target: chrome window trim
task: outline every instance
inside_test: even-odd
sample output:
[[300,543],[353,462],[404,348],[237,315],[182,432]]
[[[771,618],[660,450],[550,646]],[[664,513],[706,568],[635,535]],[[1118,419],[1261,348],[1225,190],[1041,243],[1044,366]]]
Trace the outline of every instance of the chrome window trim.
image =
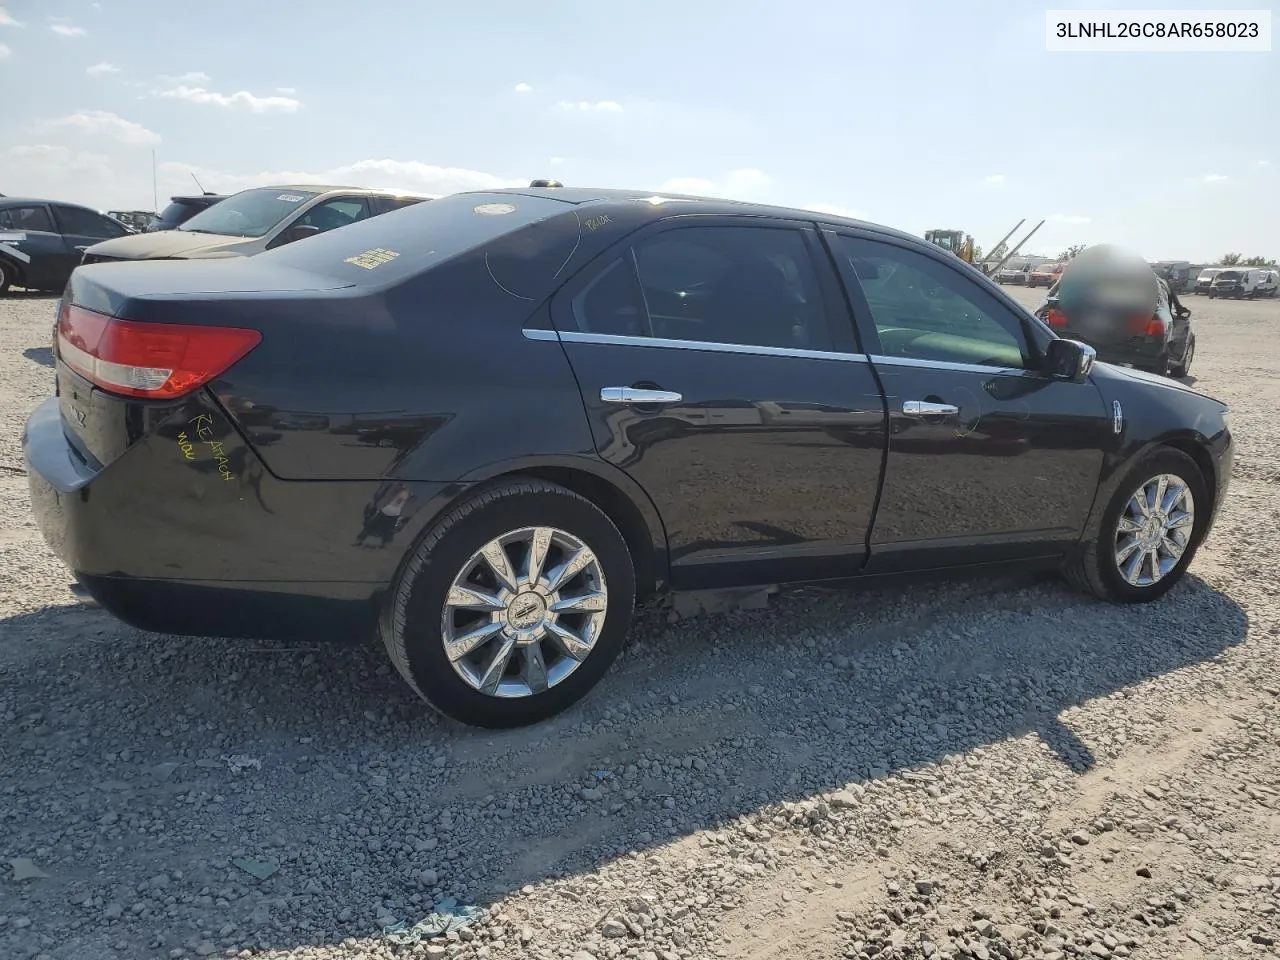
[[561,340],[565,342],[689,350],[705,352],[729,353],[820,360],[868,362],[866,354],[776,347],[683,340],[638,336],[597,334],[572,331],[561,333],[545,330],[524,329],[524,337],[533,340]]
[[868,362],[878,365],[950,370],[965,372],[1026,376],[1035,372],[1023,368],[988,366],[881,355],[760,346],[620,335],[597,334],[574,331],[559,333],[553,330],[537,329],[523,329],[525,339],[536,341],[557,341],[594,344],[632,346],[794,358],[828,360],[848,362]]
[[1011,375],[1027,375],[1035,372],[1019,367],[1003,367],[944,361],[939,361],[893,356],[877,355],[869,355],[870,362],[877,365],[900,366],[933,369],[942,369],[966,372]]

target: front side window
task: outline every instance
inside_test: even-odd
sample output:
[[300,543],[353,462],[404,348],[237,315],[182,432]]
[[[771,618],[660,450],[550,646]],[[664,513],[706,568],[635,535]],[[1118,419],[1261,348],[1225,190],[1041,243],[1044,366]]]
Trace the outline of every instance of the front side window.
[[365,199],[348,197],[335,199],[316,205],[296,220],[294,226],[316,226],[322,233],[363,220],[369,216],[368,204]]
[[0,228],[37,232],[56,232],[45,206],[31,205],[29,206],[14,206],[0,211]]
[[832,342],[814,270],[803,234],[796,230],[758,227],[716,226],[673,229],[640,242],[603,269],[573,300],[572,310],[578,329],[587,332],[763,347],[833,350]]
[[846,280],[861,286],[870,310],[870,322],[880,346],[870,351],[885,356],[948,363],[959,363],[1006,368],[1024,368],[1030,365],[1020,320],[971,279],[919,252],[876,241],[843,236],[836,239]]
[[314,191],[273,188],[256,188],[246,190],[227,198],[192,217],[178,228],[183,231],[250,238],[263,237],[287,217],[295,213],[304,203],[317,195]]

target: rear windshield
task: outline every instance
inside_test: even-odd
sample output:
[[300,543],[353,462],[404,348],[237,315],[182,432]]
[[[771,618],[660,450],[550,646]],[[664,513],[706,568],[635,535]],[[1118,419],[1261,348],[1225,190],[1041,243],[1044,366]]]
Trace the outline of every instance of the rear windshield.
[[203,205],[195,201],[172,201],[160,214],[158,219],[169,221],[181,220],[185,217],[190,217],[194,212],[199,210]]
[[1236,280],[1241,278],[1241,272],[1229,270],[1220,272],[1217,276],[1218,279],[1231,280]]
[[280,264],[361,285],[394,282],[473,249],[491,243],[531,225],[574,210],[574,205],[561,200],[512,194],[460,193],[418,204],[299,241],[260,255]]
[[288,216],[299,210],[308,201],[319,194],[313,191],[276,188],[249,189],[235,194],[197,214],[178,228],[184,231],[255,238],[263,236]]

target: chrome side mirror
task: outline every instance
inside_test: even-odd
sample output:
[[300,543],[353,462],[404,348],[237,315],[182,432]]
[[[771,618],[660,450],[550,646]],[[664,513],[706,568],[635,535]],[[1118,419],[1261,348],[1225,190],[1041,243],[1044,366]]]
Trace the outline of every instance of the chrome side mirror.
[[1096,359],[1096,351],[1091,346],[1078,341],[1067,339],[1055,339],[1049,343],[1046,351],[1045,364],[1045,373],[1054,379],[1076,382],[1081,382],[1087,379]]

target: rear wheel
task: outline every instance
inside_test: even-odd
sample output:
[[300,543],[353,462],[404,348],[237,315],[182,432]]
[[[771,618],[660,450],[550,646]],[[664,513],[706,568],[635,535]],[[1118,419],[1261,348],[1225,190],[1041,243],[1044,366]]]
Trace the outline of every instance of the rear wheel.
[[434,708],[458,722],[489,728],[517,727],[541,721],[569,707],[596,685],[619,653],[631,623],[635,597],[634,566],[626,542],[608,516],[588,500],[560,486],[531,478],[491,487],[454,509],[431,529],[407,561],[382,615],[381,634],[395,667],[415,691]]
[[0,260],[0,296],[6,295],[14,279],[13,268],[4,262]]
[[1183,452],[1162,447],[1144,456],[1125,476],[1088,541],[1083,544],[1080,553],[1064,567],[1064,575],[1074,586],[1104,600],[1117,603],[1137,603],[1153,601],[1168,592],[1184,575],[1203,537],[1212,496],[1196,463]]
[[1170,365],[1170,375],[1177,377],[1184,377],[1188,374],[1195,352],[1195,338],[1193,336],[1189,338],[1182,357],[1180,361]]

